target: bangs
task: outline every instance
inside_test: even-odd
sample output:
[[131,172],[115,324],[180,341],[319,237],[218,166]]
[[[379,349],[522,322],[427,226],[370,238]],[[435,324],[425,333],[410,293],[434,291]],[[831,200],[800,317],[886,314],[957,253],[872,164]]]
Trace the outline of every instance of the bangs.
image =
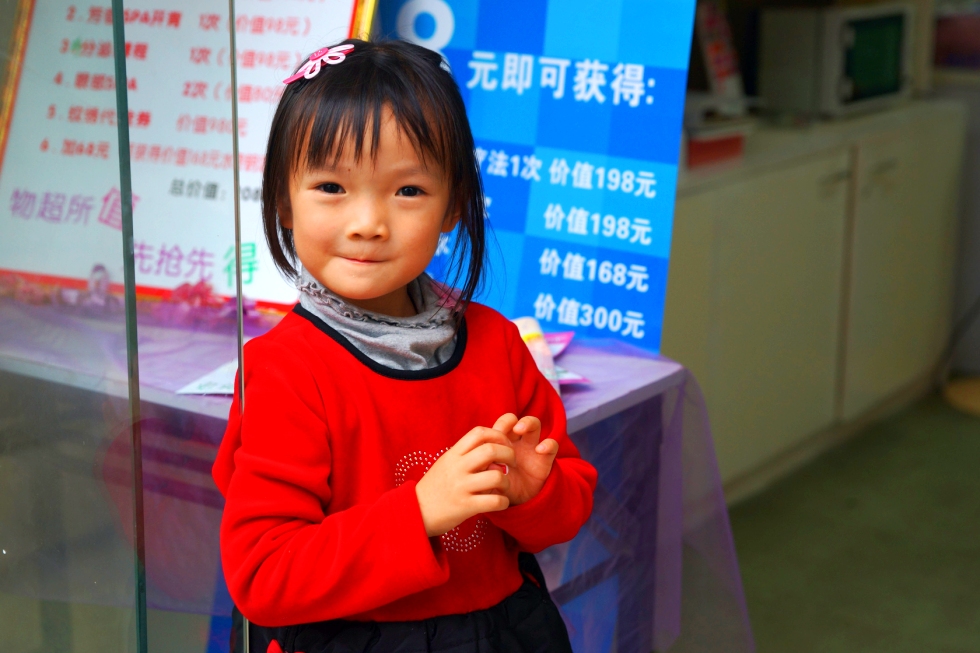
[[446,109],[430,95],[421,91],[423,84],[383,70],[374,69],[375,79],[345,86],[325,98],[316,93],[299,93],[296,130],[291,130],[294,142],[290,144],[290,168],[295,171],[304,166],[309,169],[317,169],[329,164],[336,165],[350,147],[355,161],[360,162],[365,155],[376,160],[383,120],[390,117],[404,136],[408,139],[423,165],[428,168],[433,162],[439,165],[452,159],[445,132],[433,129],[432,125],[443,125],[447,119]]

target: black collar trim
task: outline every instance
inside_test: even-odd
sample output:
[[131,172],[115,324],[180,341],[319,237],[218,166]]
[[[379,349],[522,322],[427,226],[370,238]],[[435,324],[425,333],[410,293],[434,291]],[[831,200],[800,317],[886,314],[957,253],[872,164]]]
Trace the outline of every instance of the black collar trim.
[[452,356],[446,361],[432,368],[416,370],[404,370],[388,367],[373,360],[356,347],[345,337],[330,326],[323,320],[298,304],[293,308],[293,312],[309,321],[317,328],[335,341],[371,370],[383,376],[400,380],[427,380],[439,377],[449,373],[459,365],[463,357],[467,341],[467,324],[464,316],[457,331],[455,347]]

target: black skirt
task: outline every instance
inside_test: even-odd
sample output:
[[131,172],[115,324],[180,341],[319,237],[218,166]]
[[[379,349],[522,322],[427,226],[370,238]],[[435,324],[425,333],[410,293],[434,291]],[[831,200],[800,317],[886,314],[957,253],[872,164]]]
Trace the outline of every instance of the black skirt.
[[[517,591],[493,607],[469,613],[441,616],[419,621],[397,622],[363,622],[336,620],[291,626],[271,628],[250,624],[250,653],[359,653],[572,653],[567,631],[556,606],[548,593],[536,563],[522,560],[522,570],[527,579]],[[236,609],[230,651],[243,653],[241,635],[241,616]]]

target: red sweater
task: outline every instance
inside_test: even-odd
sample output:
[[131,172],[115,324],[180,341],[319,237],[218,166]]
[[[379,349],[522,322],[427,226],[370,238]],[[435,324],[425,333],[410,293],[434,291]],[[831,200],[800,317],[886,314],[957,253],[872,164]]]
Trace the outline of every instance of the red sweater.
[[[221,527],[222,564],[231,596],[246,618],[268,627],[342,618],[381,621],[415,620],[488,608],[515,592],[522,582],[516,559],[519,551],[536,552],[574,537],[591,513],[596,474],[568,438],[561,399],[537,369],[515,326],[491,308],[470,304],[451,360],[435,368],[417,371],[392,370],[370,360],[320,320],[298,308],[268,333],[249,342],[245,349],[245,413],[240,417],[237,395],[212,474],[226,501]],[[490,426],[505,412],[539,417],[543,438],[552,437],[560,444],[557,460],[539,495],[522,505],[474,517],[440,538],[426,537],[414,485],[435,459],[476,425]]]

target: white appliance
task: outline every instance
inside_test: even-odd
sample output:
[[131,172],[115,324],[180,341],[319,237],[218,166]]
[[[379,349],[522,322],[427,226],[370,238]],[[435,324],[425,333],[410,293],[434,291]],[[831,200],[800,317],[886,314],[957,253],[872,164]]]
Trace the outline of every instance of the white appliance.
[[766,110],[813,115],[838,116],[856,112],[885,108],[911,97],[913,8],[910,3],[898,2],[856,6],[836,6],[813,8],[772,8],[763,10],[760,27],[759,88]]

